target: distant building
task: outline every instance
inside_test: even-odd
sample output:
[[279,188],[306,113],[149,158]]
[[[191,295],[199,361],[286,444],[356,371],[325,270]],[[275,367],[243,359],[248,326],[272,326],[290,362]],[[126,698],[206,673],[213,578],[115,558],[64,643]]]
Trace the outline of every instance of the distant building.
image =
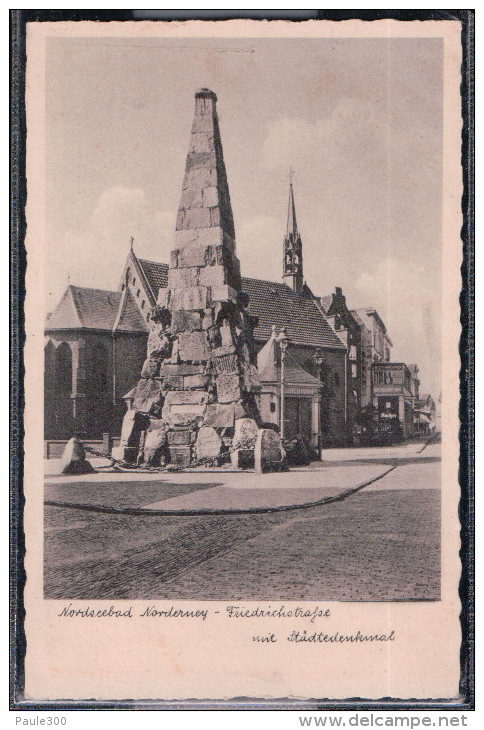
[[345,297],[340,287],[336,287],[333,294],[321,297],[319,300],[328,321],[347,347],[346,377],[347,381],[347,417],[352,431],[356,426],[362,405],[363,369],[364,351],[362,347],[362,327],[360,322],[348,308]]
[[384,323],[378,313],[374,308],[361,308],[350,311],[360,326],[361,338],[361,408],[366,407],[372,404],[372,381],[371,368],[373,363],[378,362],[388,362],[391,358],[391,354],[392,342],[389,337]]

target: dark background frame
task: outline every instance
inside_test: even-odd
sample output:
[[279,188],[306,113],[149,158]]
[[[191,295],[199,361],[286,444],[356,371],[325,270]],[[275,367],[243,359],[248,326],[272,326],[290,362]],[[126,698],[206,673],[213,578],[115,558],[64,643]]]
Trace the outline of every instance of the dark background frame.
[[[17,710],[245,710],[349,710],[474,710],[475,614],[474,592],[475,586],[474,426],[475,422],[474,365],[475,332],[474,272],[474,10],[201,10],[10,10],[10,356],[10,710]],[[342,701],[323,698],[295,701],[285,698],[255,701],[245,696],[226,701],[219,700],[174,702],[154,700],[84,701],[31,701],[24,698],[24,663],[26,648],[23,594],[25,583],[24,557],[25,547],[23,520],[23,413],[24,405],[23,382],[24,373],[23,350],[25,341],[24,312],[26,256],[25,248],[26,158],[25,78],[26,58],[26,26],[27,22],[90,21],[125,21],[224,20],[241,18],[262,19],[280,19],[296,22],[312,19],[339,21],[358,18],[367,21],[392,18],[402,21],[455,20],[460,21],[463,55],[461,85],[462,115],[463,223],[461,233],[463,249],[461,306],[460,375],[460,457],[459,480],[461,488],[460,504],[462,573],[459,588],[462,608],[460,618],[462,627],[460,697],[451,699],[414,700],[350,698]]]

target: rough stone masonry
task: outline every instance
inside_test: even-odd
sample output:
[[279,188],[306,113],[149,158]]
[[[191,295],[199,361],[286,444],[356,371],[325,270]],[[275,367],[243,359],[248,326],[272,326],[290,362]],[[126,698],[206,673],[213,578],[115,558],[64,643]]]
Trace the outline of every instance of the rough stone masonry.
[[195,95],[195,111],[176,227],[174,248],[171,253],[167,288],[160,290],[158,302],[152,313],[146,360],[136,390],[132,410],[126,414],[118,457],[152,464],[170,462],[184,467],[204,459],[215,459],[223,454],[226,444],[238,434],[257,436],[261,423],[255,395],[259,387],[253,331],[258,321],[248,311],[249,297],[241,291],[240,264],[235,252],[235,231],[216,108],[217,95],[208,89],[201,89]]

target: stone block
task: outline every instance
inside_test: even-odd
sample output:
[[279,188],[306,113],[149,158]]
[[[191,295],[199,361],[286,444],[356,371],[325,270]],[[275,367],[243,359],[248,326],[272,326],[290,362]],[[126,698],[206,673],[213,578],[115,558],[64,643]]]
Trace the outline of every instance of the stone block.
[[179,375],[172,375],[170,376],[165,376],[163,382],[163,389],[168,391],[175,390],[183,390],[184,385],[183,382],[183,377]]
[[168,449],[170,462],[175,465],[181,467],[186,467],[191,464],[192,456],[192,451],[190,446],[169,446]]
[[[216,184],[216,169],[211,170],[209,169],[200,168],[192,171],[189,175],[185,175],[182,185],[182,191],[192,186],[202,189]],[[204,129],[199,131],[205,131]]]
[[202,195],[202,203],[203,207],[211,208],[219,205],[219,198],[218,191],[217,187],[214,186],[210,187],[204,187]]
[[211,207],[210,210],[210,225],[213,226],[220,226],[221,224],[221,216],[220,209],[217,205],[216,207]]
[[242,377],[245,390],[249,391],[260,388],[260,379],[258,371],[255,365],[249,362],[243,362],[242,367]]
[[235,421],[235,428],[233,440],[233,446],[240,445],[246,448],[250,447],[247,443],[249,440],[253,442],[250,445],[251,448],[255,448],[255,440],[258,435],[259,429],[255,420],[250,418],[240,418]]
[[152,358],[152,357],[160,359],[165,357],[169,357],[171,353],[171,341],[167,334],[163,329],[162,325],[155,323],[150,330],[148,337],[147,352],[148,359]]
[[[177,310],[173,312],[171,328],[172,333],[187,332],[197,331],[202,329],[202,317],[200,313],[196,311],[191,311]],[[190,269],[181,269],[181,271],[190,271]]]
[[168,444],[171,446],[178,446],[189,445],[193,443],[193,439],[195,435],[195,432],[188,429],[181,430],[172,430],[168,432]]
[[187,267],[183,268],[169,269],[168,274],[168,288],[185,288],[195,286],[197,286],[199,282],[199,271],[198,267]]
[[232,331],[230,325],[224,325],[219,328],[220,330],[221,339],[222,343],[222,347],[233,345]]
[[209,265],[200,269],[198,277],[199,284],[202,286],[207,286],[216,287],[223,286],[226,282],[226,274],[224,266],[220,265]]
[[183,377],[183,387],[186,389],[206,389],[208,384],[208,377],[203,374],[198,374],[196,375],[189,375]]
[[195,207],[202,207],[203,203],[203,189],[199,185],[195,184],[191,184],[186,188],[182,189],[182,192],[180,201],[179,208],[183,209],[187,209]]
[[139,412],[134,409],[130,409],[126,413],[123,419],[120,442],[120,447],[138,447],[140,439],[141,432],[147,429],[150,422],[149,417],[144,414]]
[[234,289],[228,285],[219,285],[211,288],[211,299],[213,302],[222,301],[236,301],[237,297],[237,293],[235,289]]
[[240,445],[240,448],[232,451],[230,455],[232,464],[240,468],[250,468],[254,466],[254,450],[255,442],[252,440],[257,437],[259,429],[255,421],[249,418],[240,418],[235,421],[235,428],[232,446]]
[[172,426],[192,426],[196,427],[201,425],[204,420],[205,413],[207,406],[203,405],[177,404],[164,407],[162,413],[163,419],[167,421]]
[[[224,234],[223,230],[221,226],[212,226],[208,228],[199,229],[198,233],[197,240],[199,244],[203,244],[207,246],[211,245],[214,246],[222,246],[224,239]],[[211,209],[204,209],[208,212]]]
[[202,329],[207,330],[213,326],[214,324],[214,314],[212,308],[207,308],[209,309],[204,310],[204,313],[202,321]]
[[206,333],[203,331],[199,332],[192,332],[180,333],[179,338],[179,356],[182,361],[191,361],[200,362],[207,361],[210,357],[210,349]]
[[[185,247],[192,245],[197,245],[198,233],[197,229],[186,229],[184,230],[179,230],[175,231],[175,245],[172,253],[177,254],[177,260],[179,252]],[[181,264],[177,261],[177,267]]]
[[[177,220],[177,230],[192,229],[200,229],[212,226],[212,220],[211,211],[214,209],[202,208],[191,208],[186,210],[179,210]],[[218,225],[216,222],[213,225]]]
[[[185,246],[179,248],[177,252],[177,267],[181,268],[190,267],[202,267],[206,265],[207,261],[206,261],[208,246],[206,245],[197,243],[197,237],[195,234]],[[181,242],[177,241],[177,245],[182,246]],[[195,233],[197,232],[190,231],[190,233]]]
[[[238,359],[236,353],[232,353],[212,358],[212,366],[215,374],[231,374],[238,373]],[[233,346],[231,349],[234,350]]]
[[223,405],[225,404],[216,403],[218,404],[207,404],[204,421],[204,425],[212,426],[215,428],[230,428],[234,426],[234,408],[233,404]]
[[215,429],[210,426],[202,426],[198,432],[196,443],[196,454],[197,460],[216,458],[220,455],[222,448],[222,440]]
[[147,413],[155,406],[160,406],[162,403],[161,383],[159,381],[150,379],[140,379],[137,385],[133,401],[133,409]]
[[164,406],[182,405],[199,405],[206,404],[208,399],[208,393],[199,391],[171,391],[166,394]]
[[190,153],[196,153],[208,154],[214,151],[214,144],[213,129],[204,131],[198,130],[196,132],[192,132],[190,140]]
[[141,373],[141,378],[151,378],[158,377],[160,369],[160,360],[153,358],[149,358],[144,361]]
[[168,290],[171,294],[168,305],[171,311],[182,310],[203,310],[209,305],[209,290],[205,287],[196,286],[185,289]]
[[213,136],[213,122],[211,114],[195,114],[192,127],[192,134],[199,132],[211,133]]
[[238,374],[222,374],[217,376],[216,380],[217,392],[217,401],[220,403],[229,403],[238,401],[241,397],[240,379]]
[[209,152],[189,152],[186,162],[186,170],[190,171],[194,169],[201,168],[210,169],[216,167],[217,162],[216,158],[215,151]]
[[159,465],[163,449],[167,442],[168,425],[163,419],[151,420],[146,435],[143,450],[144,462],[150,465]]
[[77,438],[72,438],[67,442],[62,455],[60,465],[62,474],[70,475],[81,474],[87,474],[95,471],[89,461],[86,460],[86,454],[82,443]]
[[213,358],[217,358],[236,353],[236,349],[234,345],[229,345],[231,346],[225,346],[223,347],[221,346],[212,350],[212,356]]
[[284,460],[285,454],[279,434],[271,429],[260,429],[256,439],[254,451],[254,464],[256,473],[262,473],[274,471],[281,471],[284,467]]
[[113,448],[111,454],[112,457],[117,460],[132,464],[136,462],[138,454],[138,447],[127,447],[119,446]]
[[185,363],[175,364],[163,363],[160,370],[160,374],[163,376],[176,375],[194,375],[199,374],[204,372],[204,366],[201,364],[189,364]]

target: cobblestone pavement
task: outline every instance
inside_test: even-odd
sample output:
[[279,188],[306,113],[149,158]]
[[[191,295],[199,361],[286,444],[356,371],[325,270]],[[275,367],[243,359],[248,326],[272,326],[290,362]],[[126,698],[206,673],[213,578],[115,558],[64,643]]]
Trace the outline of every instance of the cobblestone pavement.
[[[438,600],[440,593],[440,466],[435,451],[419,464],[413,459],[373,485],[343,501],[293,512],[257,515],[174,517],[99,514],[55,507],[45,507],[45,558],[44,581],[46,598],[95,599],[342,600]],[[136,484],[146,502],[153,501],[155,484]],[[202,486],[194,484],[173,485],[172,495],[185,494]],[[202,485],[205,490],[218,481],[214,478]],[[129,489],[124,489],[122,500],[128,502]]]

